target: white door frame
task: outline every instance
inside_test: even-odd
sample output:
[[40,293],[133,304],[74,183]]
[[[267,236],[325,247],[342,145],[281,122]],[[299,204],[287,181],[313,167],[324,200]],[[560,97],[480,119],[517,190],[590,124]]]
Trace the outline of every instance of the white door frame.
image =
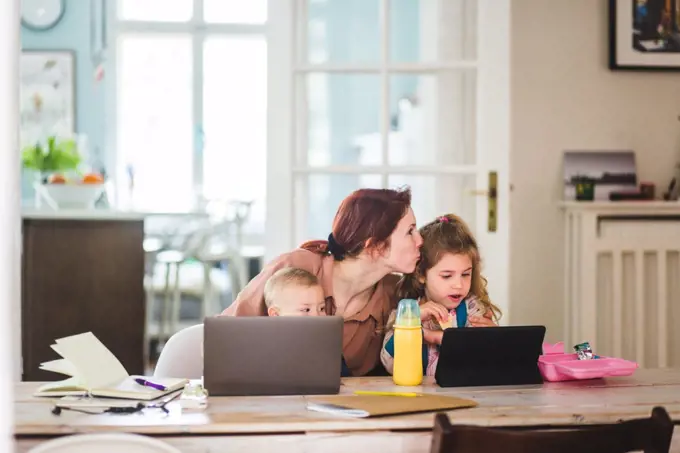
[[[388,175],[476,175],[476,193],[486,191],[489,171],[498,172],[497,232],[487,232],[487,197],[478,196],[476,206],[478,231],[477,235],[484,261],[484,275],[489,279],[489,291],[493,301],[504,311],[503,324],[509,321],[509,193],[509,137],[510,89],[509,82],[510,0],[478,0],[477,59],[442,62],[393,63],[389,61],[389,30],[383,26],[381,61],[376,64],[308,64],[299,56],[306,55],[298,46],[306,41],[306,27],[298,27],[296,21],[305,24],[304,9],[307,0],[269,0],[268,55],[268,131],[267,180],[266,261],[297,246],[295,231],[304,197],[295,196],[296,176],[307,174],[379,174],[386,188]],[[390,109],[388,92],[390,74],[435,74],[441,70],[471,69],[477,71],[476,134],[477,159],[472,165],[364,166],[359,165],[314,167],[306,166],[306,106],[297,104],[298,75],[314,72],[381,75],[383,89],[381,133],[383,162],[388,162],[389,115],[385,114]],[[389,0],[380,0],[381,11],[389,11]],[[419,223],[431,219],[419,219]]]

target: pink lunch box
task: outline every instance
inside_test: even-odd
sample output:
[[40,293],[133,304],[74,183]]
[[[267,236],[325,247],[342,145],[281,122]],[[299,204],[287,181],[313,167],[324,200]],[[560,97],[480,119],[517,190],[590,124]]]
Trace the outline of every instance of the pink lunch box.
[[562,381],[592,379],[617,376],[628,376],[633,374],[638,367],[637,363],[623,359],[601,356],[597,359],[589,360],[579,360],[577,354],[570,354],[564,353],[564,346],[562,342],[552,345],[544,342],[543,349],[543,355],[539,356],[538,365],[544,380],[555,382],[556,381]]

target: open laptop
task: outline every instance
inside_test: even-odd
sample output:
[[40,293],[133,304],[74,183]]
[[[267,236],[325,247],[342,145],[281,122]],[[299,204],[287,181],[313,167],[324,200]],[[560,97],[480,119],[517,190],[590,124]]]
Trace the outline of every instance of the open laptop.
[[538,367],[538,358],[541,353],[546,330],[544,326],[510,326],[504,327],[467,328],[448,329],[444,331],[435,377],[437,384],[442,387],[493,386],[542,384],[543,380]]
[[299,395],[334,394],[339,393],[342,357],[343,318],[338,316],[304,317],[243,317],[222,316],[205,318],[204,327],[204,385],[211,396]]

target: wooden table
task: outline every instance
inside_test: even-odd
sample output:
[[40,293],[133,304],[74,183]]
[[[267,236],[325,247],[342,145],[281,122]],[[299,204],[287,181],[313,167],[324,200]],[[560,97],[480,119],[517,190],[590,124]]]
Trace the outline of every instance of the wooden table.
[[[92,415],[64,412],[59,417],[52,414],[50,400],[31,397],[36,383],[17,383],[15,394],[15,434],[19,451],[24,451],[48,438],[74,433],[124,431],[157,436],[186,452],[204,452],[313,451],[355,453],[366,451],[415,452],[428,452],[434,414],[430,413],[368,419],[341,418],[306,410],[304,396],[211,398],[208,409],[200,412],[183,412],[175,405],[167,416],[156,410],[134,415]],[[549,427],[602,424],[649,416],[654,405],[664,406],[676,423],[680,423],[680,369],[639,370],[631,377],[561,383],[549,383],[539,386],[441,389],[428,380],[415,391],[449,394],[476,400],[479,407],[452,411],[448,414],[454,423],[510,427],[534,427],[545,429]],[[342,393],[351,393],[356,389],[397,390],[389,378],[351,378],[343,380]],[[673,451],[680,452],[680,439],[674,439]]]

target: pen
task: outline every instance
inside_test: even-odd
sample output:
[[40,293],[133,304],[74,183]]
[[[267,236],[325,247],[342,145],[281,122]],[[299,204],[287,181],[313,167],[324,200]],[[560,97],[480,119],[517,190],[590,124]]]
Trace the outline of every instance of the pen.
[[167,390],[167,387],[163,386],[164,385],[154,383],[149,381],[142,378],[134,378],[135,382],[143,386],[144,386],[156,389],[156,390],[165,391]]
[[354,392],[355,395],[363,395],[386,396],[392,396],[411,397],[415,397],[420,396],[416,393],[412,392],[398,392],[376,391],[359,391]]

